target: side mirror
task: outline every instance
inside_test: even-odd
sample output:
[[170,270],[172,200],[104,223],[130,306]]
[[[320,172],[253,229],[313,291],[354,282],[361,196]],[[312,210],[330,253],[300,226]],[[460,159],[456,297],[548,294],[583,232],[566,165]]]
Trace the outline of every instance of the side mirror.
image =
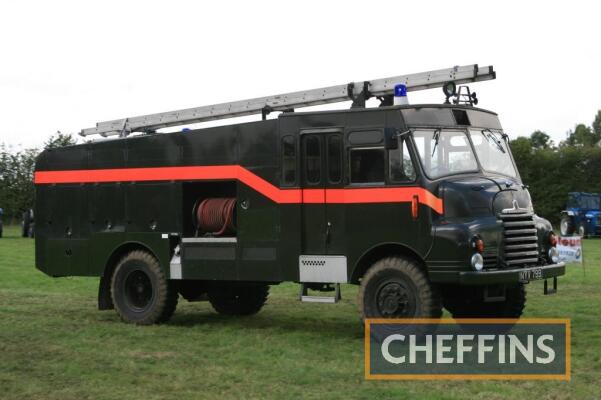
[[385,138],[385,148],[388,150],[393,150],[398,149],[398,129],[394,128],[385,128],[384,134]]

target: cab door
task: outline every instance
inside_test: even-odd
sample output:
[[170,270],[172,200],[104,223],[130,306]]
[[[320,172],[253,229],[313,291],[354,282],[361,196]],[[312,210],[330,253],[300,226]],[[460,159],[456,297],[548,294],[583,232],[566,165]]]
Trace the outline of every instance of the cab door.
[[302,160],[301,165],[301,190],[302,194],[301,207],[301,253],[319,255],[326,254],[326,218],[324,160],[324,136],[318,133],[306,133],[301,135],[301,156]]
[[347,162],[348,184],[345,190],[353,201],[346,201],[346,247],[349,258],[355,262],[370,250],[384,244],[400,244],[420,254],[426,254],[430,240],[423,240],[424,233],[430,231],[425,225],[429,217],[429,210],[419,201],[423,194],[406,138],[399,139],[397,148],[387,148],[383,139],[383,132],[376,130],[351,130],[348,134]]
[[301,134],[302,164],[301,182],[302,196],[301,216],[302,224],[302,254],[329,255],[341,254],[344,249],[344,206],[328,200],[332,200],[332,191],[343,187],[343,142],[342,131],[328,129],[321,131],[313,131]]

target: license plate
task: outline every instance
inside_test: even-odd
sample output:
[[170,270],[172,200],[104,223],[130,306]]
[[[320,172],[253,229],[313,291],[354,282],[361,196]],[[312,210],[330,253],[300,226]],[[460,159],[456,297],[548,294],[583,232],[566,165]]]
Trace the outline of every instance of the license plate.
[[538,280],[543,279],[542,268],[533,268],[528,270],[520,271],[519,274],[519,280],[521,281],[525,281]]

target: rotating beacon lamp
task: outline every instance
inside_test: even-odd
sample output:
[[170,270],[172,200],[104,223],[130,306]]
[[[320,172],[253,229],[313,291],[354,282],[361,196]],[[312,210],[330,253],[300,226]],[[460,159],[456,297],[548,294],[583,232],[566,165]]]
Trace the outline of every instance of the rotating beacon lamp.
[[407,86],[404,84],[397,84],[394,88],[394,105],[407,105],[409,104],[407,96]]

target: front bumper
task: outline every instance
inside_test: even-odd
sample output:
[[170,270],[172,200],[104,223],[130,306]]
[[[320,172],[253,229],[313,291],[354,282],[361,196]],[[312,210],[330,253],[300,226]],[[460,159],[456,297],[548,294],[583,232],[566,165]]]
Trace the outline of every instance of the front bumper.
[[565,263],[560,263],[535,267],[495,270],[474,271],[436,272],[430,272],[430,278],[432,282],[465,285],[479,285],[502,284],[521,283],[533,280],[542,280],[555,277],[560,276],[565,274]]

